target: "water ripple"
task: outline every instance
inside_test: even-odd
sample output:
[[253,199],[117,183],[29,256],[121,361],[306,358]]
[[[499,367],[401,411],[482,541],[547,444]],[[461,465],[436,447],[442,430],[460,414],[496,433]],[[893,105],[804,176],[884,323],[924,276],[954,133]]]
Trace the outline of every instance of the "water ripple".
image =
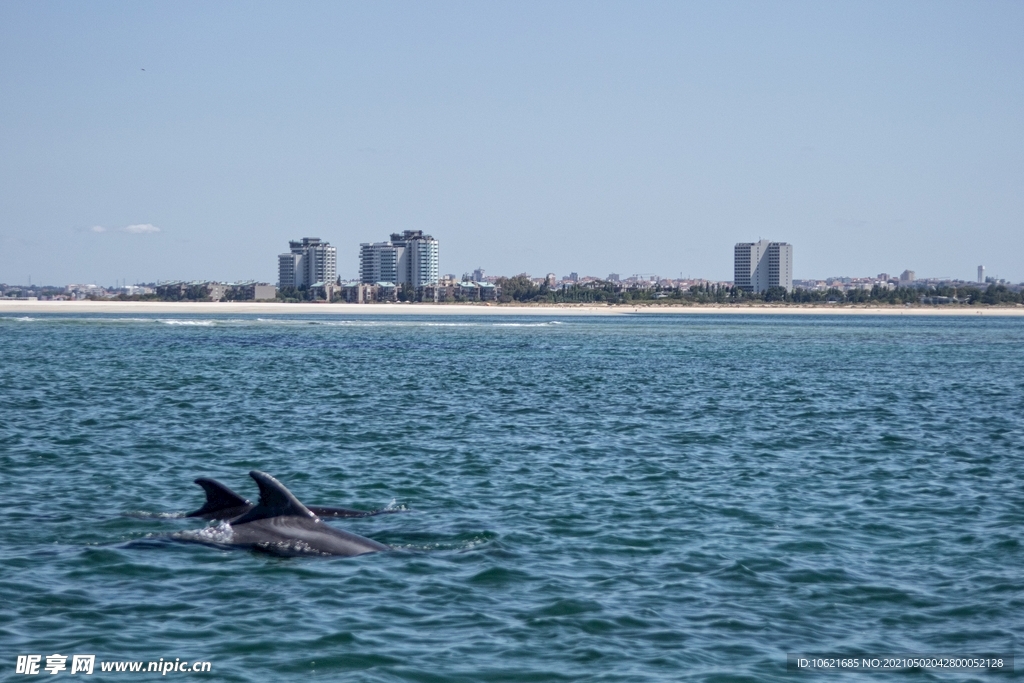
[[[0,477],[6,496],[0,511],[0,641],[8,653],[94,652],[100,660],[178,658],[212,661],[217,680],[524,681],[787,680],[786,652],[1008,652],[1022,635],[1024,486],[1019,482],[1024,446],[1024,327],[1018,319],[966,320],[753,317],[628,319],[442,318],[68,317],[0,318]],[[212,476],[255,500],[249,469],[270,471],[307,503],[407,512],[328,522],[395,547],[396,551],[354,558],[279,558],[179,540],[224,541],[230,529],[181,517],[203,501],[195,477]]]

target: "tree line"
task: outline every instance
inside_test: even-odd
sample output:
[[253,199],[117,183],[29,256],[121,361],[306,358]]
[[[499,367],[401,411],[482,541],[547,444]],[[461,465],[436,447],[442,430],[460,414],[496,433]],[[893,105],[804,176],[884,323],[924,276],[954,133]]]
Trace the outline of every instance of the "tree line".
[[771,288],[762,293],[749,292],[737,287],[714,284],[695,285],[687,289],[655,286],[647,289],[622,289],[619,284],[608,281],[597,281],[572,285],[559,289],[550,288],[546,283],[535,284],[526,273],[515,276],[498,278],[495,282],[501,289],[500,301],[506,303],[613,303],[626,304],[638,302],[665,303],[732,304],[755,302],[813,303],[880,303],[896,305],[921,303],[922,298],[944,297],[951,302],[994,305],[1024,303],[1021,293],[1012,291],[1003,285],[990,285],[984,289],[969,286],[901,287],[891,290],[876,285],[872,289],[843,291],[833,288],[824,291],[796,289],[791,292],[781,287]]

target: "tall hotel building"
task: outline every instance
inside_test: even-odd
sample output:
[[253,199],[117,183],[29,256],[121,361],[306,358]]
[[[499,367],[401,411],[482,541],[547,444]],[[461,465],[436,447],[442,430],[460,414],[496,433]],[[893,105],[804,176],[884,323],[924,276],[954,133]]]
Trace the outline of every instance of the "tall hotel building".
[[337,278],[337,263],[336,248],[317,238],[306,237],[299,241],[290,241],[290,252],[278,256],[279,279],[278,286],[282,288],[291,287],[308,287],[318,283],[334,284]]
[[360,251],[360,281],[365,284],[373,284],[379,282],[388,282],[398,285],[409,285],[415,288],[436,284],[439,279],[439,252],[437,240],[419,230],[407,230],[402,233],[392,233],[390,241],[375,243],[362,243]]
[[739,288],[751,292],[761,293],[773,287],[784,287],[788,293],[792,291],[792,244],[762,240],[755,243],[736,243],[734,250],[734,285]]

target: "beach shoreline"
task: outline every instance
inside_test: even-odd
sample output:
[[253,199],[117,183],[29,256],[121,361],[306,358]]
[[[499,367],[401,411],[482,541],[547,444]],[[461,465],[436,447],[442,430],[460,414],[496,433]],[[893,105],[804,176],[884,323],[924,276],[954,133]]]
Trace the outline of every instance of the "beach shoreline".
[[257,302],[177,302],[155,301],[32,301],[0,301],[0,314],[94,314],[99,313],[161,315],[409,315],[459,316],[486,315],[553,316],[691,315],[797,315],[969,317],[1024,317],[1024,306],[1002,307],[926,307],[835,305],[754,305],[732,306],[700,305],[679,306],[669,305],[534,305],[457,303],[449,304],[404,303],[384,304],[344,304]]

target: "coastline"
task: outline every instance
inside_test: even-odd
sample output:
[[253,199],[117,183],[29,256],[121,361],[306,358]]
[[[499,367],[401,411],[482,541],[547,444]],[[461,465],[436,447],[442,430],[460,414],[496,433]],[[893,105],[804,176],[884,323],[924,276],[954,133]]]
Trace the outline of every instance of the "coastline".
[[457,303],[447,304],[402,303],[392,304],[349,304],[249,302],[65,301],[0,301],[0,314],[93,314],[97,313],[163,315],[197,314],[204,315],[448,315],[597,316],[644,315],[801,315],[968,317],[1024,317],[1024,306],[972,308],[963,307],[843,306],[799,305],[755,305],[733,306],[699,305],[684,306],[662,305],[534,305]]

